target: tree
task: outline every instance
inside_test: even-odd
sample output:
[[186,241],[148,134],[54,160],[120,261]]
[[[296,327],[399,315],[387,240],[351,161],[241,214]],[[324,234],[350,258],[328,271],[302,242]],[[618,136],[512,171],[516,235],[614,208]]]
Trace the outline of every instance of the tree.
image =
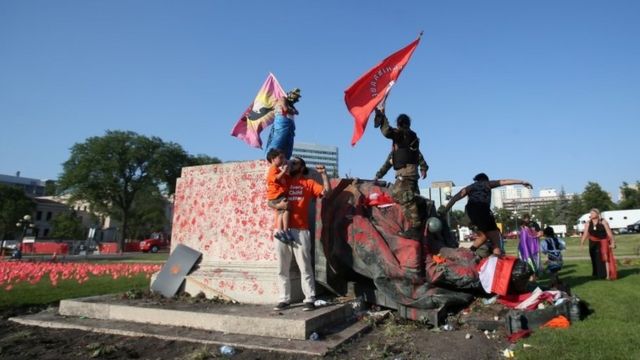
[[149,236],[151,233],[160,231],[161,232],[168,226],[168,220],[166,214],[166,209],[169,201],[156,189],[149,189],[139,193],[134,202],[131,209],[131,216],[129,224],[129,234],[131,239],[142,239]]
[[450,227],[454,229],[458,226],[468,226],[469,224],[469,220],[464,211],[458,210],[453,210],[452,212],[451,210],[449,217],[450,223]]
[[88,138],[85,142],[72,145],[70,158],[63,164],[63,172],[58,184],[58,191],[70,193],[70,202],[87,201],[93,209],[122,220],[120,243],[120,250],[124,249],[124,242],[127,238],[133,207],[137,197],[143,192],[155,189],[154,191],[166,190],[170,195],[175,189],[175,180],[180,174],[180,169],[192,160],[179,144],[165,142],[156,137],[146,137],[130,131],[107,131],[104,136]]
[[7,239],[9,236],[15,239],[19,238],[20,232],[16,226],[16,222],[24,217],[22,216],[32,214],[35,208],[35,203],[26,195],[22,189],[6,185],[0,184],[0,239]]
[[556,205],[554,200],[554,202],[545,205],[532,211],[532,215],[535,216],[536,220],[540,226],[547,226],[555,222],[555,216],[554,209]]
[[216,164],[221,163],[221,160],[216,157],[211,157],[207,155],[203,154],[199,154],[194,156],[190,156],[188,164],[190,166],[207,165],[212,164]]
[[636,182],[635,187],[631,187],[624,181],[620,189],[621,190],[622,198],[619,204],[619,209],[623,210],[626,209],[635,209],[640,208],[640,182]]
[[570,214],[570,200],[567,196],[563,187],[560,192],[559,199],[555,202],[554,211],[554,224],[559,224],[566,225],[568,229],[575,223]]
[[599,184],[591,182],[588,182],[587,186],[581,196],[583,204],[587,210],[594,208],[598,208],[601,212],[613,209],[614,205],[608,193],[601,188]]
[[513,215],[512,212],[504,208],[500,208],[494,207],[493,212],[495,218],[497,222],[502,224],[502,232],[507,232],[512,228],[514,227]]
[[57,239],[84,239],[84,230],[81,220],[74,211],[66,211],[56,215],[52,221],[52,228],[51,237]]
[[52,196],[56,195],[56,182],[53,180],[46,180],[45,185],[45,196]]

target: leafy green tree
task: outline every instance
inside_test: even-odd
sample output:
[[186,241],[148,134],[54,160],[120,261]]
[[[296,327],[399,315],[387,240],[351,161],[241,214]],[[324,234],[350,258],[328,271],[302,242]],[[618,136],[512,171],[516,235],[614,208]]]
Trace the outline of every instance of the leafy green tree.
[[81,220],[74,211],[66,211],[58,214],[51,220],[52,228],[51,237],[57,239],[72,239],[70,240],[84,239],[85,231],[82,225],[82,221]]
[[622,198],[619,204],[619,209],[623,210],[626,209],[635,209],[640,208],[640,182],[636,182],[635,187],[631,187],[624,181],[622,187],[620,188],[622,196]]
[[587,213],[589,209],[584,203],[581,195],[576,195],[569,201],[567,213],[568,219],[570,225],[569,229],[573,229],[573,226],[577,225],[578,220],[583,214]]
[[56,195],[56,182],[53,180],[47,180],[45,183],[45,196],[52,196]]
[[599,184],[592,182],[588,182],[587,186],[581,196],[583,204],[587,210],[585,212],[592,208],[598,208],[601,212],[609,210],[614,209],[614,205],[608,193],[601,188]]
[[58,191],[70,193],[70,203],[81,200],[88,202],[93,209],[122,220],[120,243],[120,249],[123,250],[124,242],[128,237],[129,223],[131,219],[136,198],[143,192],[153,189],[159,192],[161,188],[170,193],[175,192],[175,181],[182,167],[188,165],[192,158],[176,143],[166,143],[157,137],[146,137],[130,131],[107,131],[104,136],[87,138],[85,142],[75,144],[71,149],[71,156],[63,165],[63,174],[59,180]]
[[151,189],[140,192],[133,203],[131,211],[131,219],[129,223],[129,234],[131,239],[142,239],[147,237],[153,232],[163,231],[168,226],[168,220],[165,212],[169,203],[167,199],[156,189]]
[[449,213],[450,228],[454,229],[458,227],[456,226],[469,226],[469,220],[464,211],[458,210],[454,210]]
[[532,211],[532,215],[534,215],[536,222],[538,222],[540,226],[545,226],[555,224],[555,216],[554,209],[556,205],[554,200],[554,202],[545,205]]
[[567,196],[563,187],[560,192],[558,201],[555,202],[554,211],[554,224],[566,225],[569,230],[574,222],[570,214],[570,200]]
[[505,208],[497,208],[497,207],[493,209],[494,216],[497,222],[502,224],[504,233],[514,230],[513,213]]
[[35,204],[32,199],[25,195],[24,190],[11,186],[0,184],[0,239],[7,239],[11,238],[16,239],[19,237],[20,233],[16,226],[17,221],[23,218],[23,216],[32,214],[35,209]]
[[216,157],[212,157],[204,154],[199,154],[194,156],[190,156],[189,159],[188,166],[193,166],[215,164],[221,163],[221,160]]

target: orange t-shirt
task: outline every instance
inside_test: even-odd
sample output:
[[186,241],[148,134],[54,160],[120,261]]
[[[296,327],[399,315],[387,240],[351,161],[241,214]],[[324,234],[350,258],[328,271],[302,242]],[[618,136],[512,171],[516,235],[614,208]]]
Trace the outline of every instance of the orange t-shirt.
[[281,171],[277,166],[271,165],[268,170],[267,175],[267,187],[266,196],[267,200],[273,200],[285,194],[286,190],[287,175],[285,174],[279,181],[276,176]]
[[300,178],[291,178],[288,182],[288,190],[287,195],[289,206],[290,215],[289,224],[290,228],[297,229],[302,229],[309,230],[309,225],[308,219],[309,213],[309,206],[312,199],[320,197],[323,192],[324,186],[311,179],[302,177]]

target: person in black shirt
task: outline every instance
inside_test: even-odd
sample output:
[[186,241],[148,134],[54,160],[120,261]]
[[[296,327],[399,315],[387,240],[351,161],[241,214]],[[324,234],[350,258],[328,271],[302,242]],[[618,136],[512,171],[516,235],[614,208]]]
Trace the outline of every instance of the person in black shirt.
[[[482,172],[473,177],[474,182],[456,193],[446,206],[443,212],[447,213],[457,201],[468,196],[468,201],[465,207],[465,211],[471,222],[478,230],[478,235],[470,249],[480,257],[486,257],[493,253],[497,255],[501,255],[502,251],[498,245],[500,240],[500,233],[490,207],[491,205],[491,189],[502,186],[508,185],[521,184],[529,189],[533,186],[527,181],[513,179],[493,180],[489,180],[488,176]],[[489,238],[488,251],[475,252],[488,241]]]

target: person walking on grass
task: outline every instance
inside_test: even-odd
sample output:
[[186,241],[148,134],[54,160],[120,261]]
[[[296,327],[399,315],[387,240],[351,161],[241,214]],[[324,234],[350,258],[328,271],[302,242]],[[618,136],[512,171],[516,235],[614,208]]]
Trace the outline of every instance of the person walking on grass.
[[586,224],[581,239],[581,248],[586,240],[589,239],[589,253],[591,258],[592,268],[592,276],[601,279],[613,280],[617,279],[617,267],[613,252],[616,247],[616,242],[610,227],[606,219],[602,218],[598,209],[594,208],[590,210],[589,220]]

